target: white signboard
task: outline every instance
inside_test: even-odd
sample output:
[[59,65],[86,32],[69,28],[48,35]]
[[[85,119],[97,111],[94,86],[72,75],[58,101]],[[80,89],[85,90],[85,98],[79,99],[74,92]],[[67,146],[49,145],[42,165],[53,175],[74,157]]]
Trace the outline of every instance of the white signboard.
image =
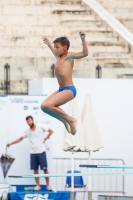
[[[44,124],[48,126],[52,129],[52,124],[51,117],[46,114],[44,114],[40,108],[41,103],[42,103],[47,96],[45,95],[43,96],[15,96],[1,97],[0,102],[0,116],[2,123],[0,127],[0,135],[2,139],[2,148],[0,148],[0,153],[4,153],[6,148],[6,144],[11,142],[17,139],[22,136],[26,129],[30,128],[29,127],[26,122],[25,118],[29,115],[33,116],[35,124]],[[9,172],[9,174],[31,174],[34,172],[30,171],[30,144],[28,140],[29,139],[24,139],[23,141],[17,144],[13,145],[8,149],[9,153],[13,155],[16,159],[11,168]],[[52,150],[51,139],[48,139],[45,144],[47,154],[48,168],[48,169],[51,173],[52,167]],[[25,183],[29,184],[34,183],[34,180],[27,179],[25,182],[25,180],[21,180],[21,184]],[[11,184],[16,184],[16,183],[20,184],[20,180],[15,179],[11,179]]]

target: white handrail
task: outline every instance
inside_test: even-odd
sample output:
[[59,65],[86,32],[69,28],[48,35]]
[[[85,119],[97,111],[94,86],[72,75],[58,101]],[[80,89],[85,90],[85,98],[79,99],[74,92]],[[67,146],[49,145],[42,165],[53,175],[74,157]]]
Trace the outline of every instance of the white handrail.
[[133,47],[133,34],[121,23],[112,15],[100,4],[95,0],[81,0],[85,3],[97,14],[98,14],[100,18],[104,21],[117,33],[129,44]]

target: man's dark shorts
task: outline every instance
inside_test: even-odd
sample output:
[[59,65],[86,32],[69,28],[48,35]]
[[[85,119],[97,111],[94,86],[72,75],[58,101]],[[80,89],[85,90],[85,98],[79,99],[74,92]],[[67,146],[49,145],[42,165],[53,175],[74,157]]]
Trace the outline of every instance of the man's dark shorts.
[[32,154],[31,153],[30,157],[31,170],[38,170],[39,165],[41,170],[46,170],[47,168],[47,163],[46,152],[42,152],[44,153]]

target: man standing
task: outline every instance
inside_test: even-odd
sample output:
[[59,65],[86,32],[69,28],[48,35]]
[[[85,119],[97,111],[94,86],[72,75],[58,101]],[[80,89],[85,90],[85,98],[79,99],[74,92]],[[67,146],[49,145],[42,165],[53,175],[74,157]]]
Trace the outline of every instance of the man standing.
[[[47,164],[46,151],[44,144],[47,139],[52,135],[53,131],[53,130],[47,127],[48,126],[38,125],[34,124],[34,120],[32,116],[27,116],[26,119],[26,121],[30,128],[24,132],[24,133],[21,137],[16,140],[12,142],[7,144],[8,147],[14,144],[18,143],[24,139],[24,138],[28,138],[30,142],[31,148],[30,162],[31,166],[31,170],[34,170],[34,174],[38,174],[38,168],[40,164],[40,169],[44,171],[45,174],[47,174],[49,173],[47,168]],[[40,185],[39,178],[35,178],[36,184],[35,188],[34,186],[34,191],[40,191],[41,189]],[[49,182],[49,178],[45,178],[46,180],[46,187],[48,191],[51,191],[51,188]],[[44,138],[44,132],[48,131],[48,135]]]

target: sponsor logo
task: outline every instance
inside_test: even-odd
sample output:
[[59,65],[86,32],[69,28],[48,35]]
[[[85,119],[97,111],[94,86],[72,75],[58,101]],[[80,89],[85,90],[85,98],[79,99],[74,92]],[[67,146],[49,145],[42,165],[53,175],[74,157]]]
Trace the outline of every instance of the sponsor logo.
[[24,106],[24,110],[28,110],[28,106]]
[[33,110],[38,110],[40,108],[38,107],[33,107]]
[[43,194],[45,195],[37,194],[27,194],[24,196],[24,200],[48,200],[49,194]]
[[34,186],[28,186],[30,187],[26,186],[23,186],[22,189],[22,191],[33,191],[34,190]]
[[22,98],[10,98],[10,101],[13,103],[18,104],[25,103],[26,104],[39,103],[39,101],[37,100],[26,100]]

